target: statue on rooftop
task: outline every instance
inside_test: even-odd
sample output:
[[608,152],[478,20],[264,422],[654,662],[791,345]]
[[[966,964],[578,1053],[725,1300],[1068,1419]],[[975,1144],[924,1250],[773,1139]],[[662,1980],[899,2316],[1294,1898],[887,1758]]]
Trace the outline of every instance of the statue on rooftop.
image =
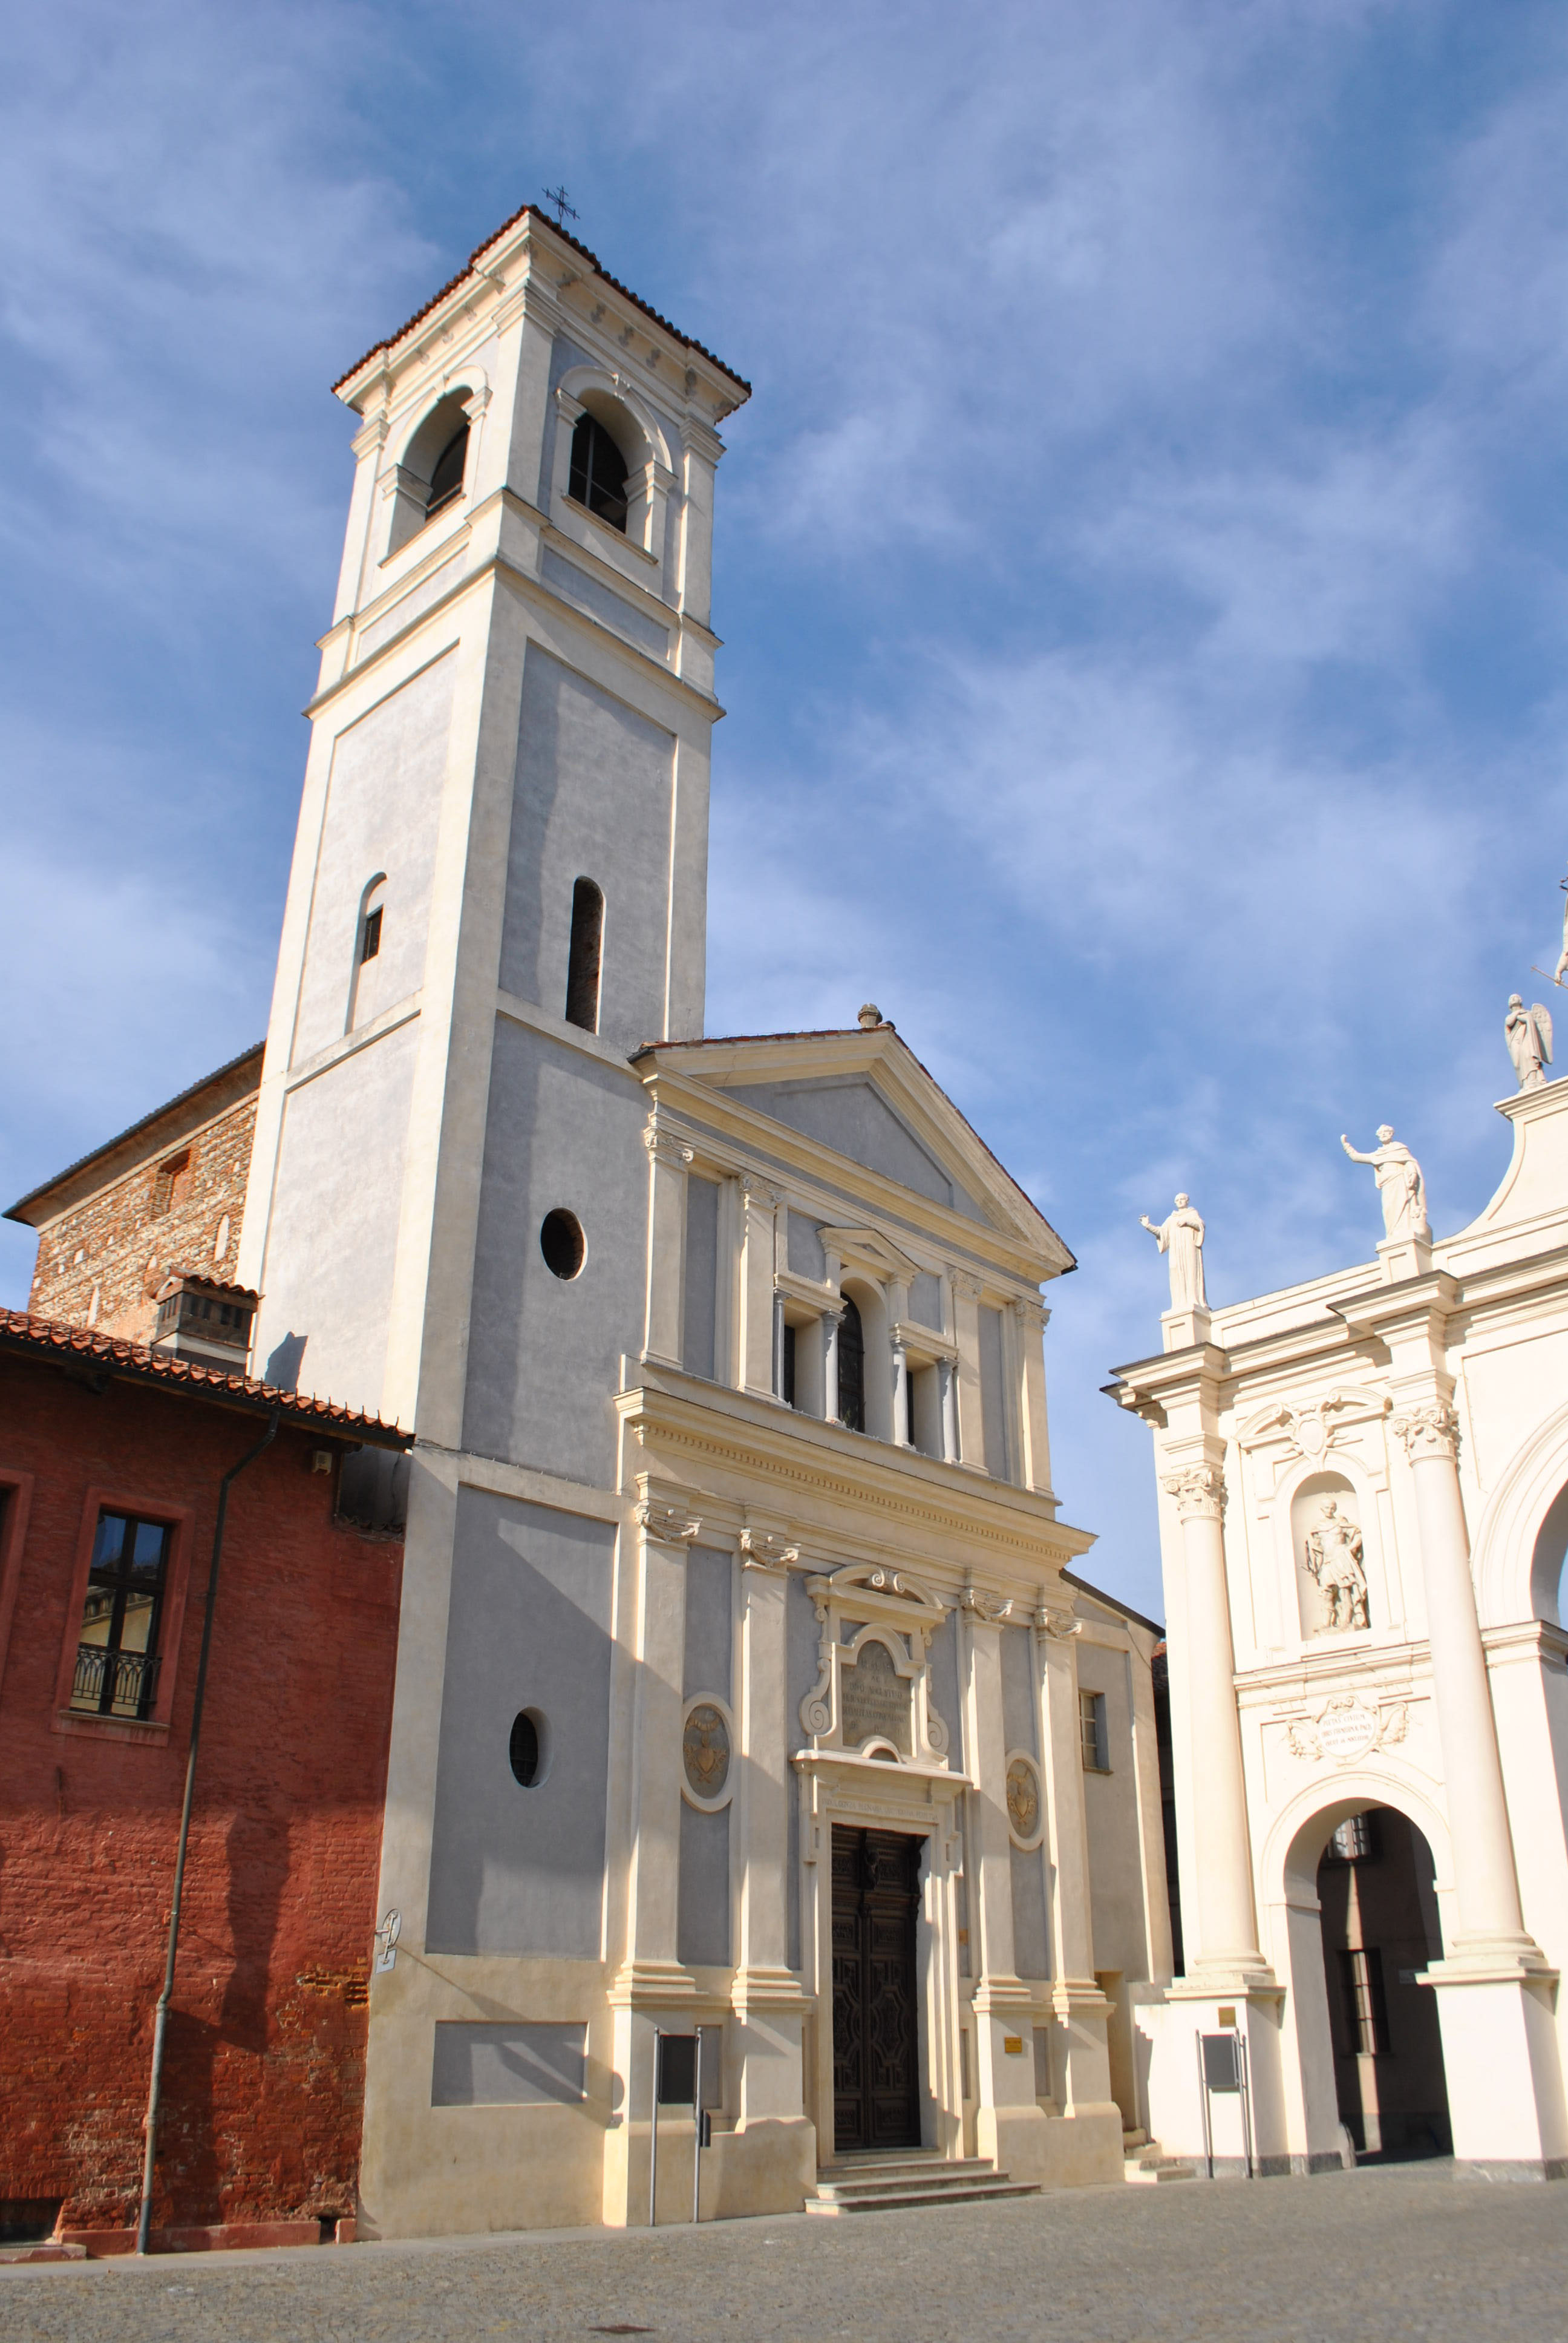
[[1206,1225],[1183,1192],[1175,1195],[1175,1210],[1158,1226],[1146,1216],[1141,1216],[1141,1225],[1154,1234],[1161,1252],[1169,1256],[1171,1310],[1183,1312],[1206,1308],[1202,1252]]
[[1377,1130],[1378,1147],[1367,1153],[1352,1148],[1346,1134],[1342,1134],[1342,1145],[1351,1161],[1373,1166],[1384,1218],[1385,1240],[1430,1237],[1423,1179],[1418,1163],[1404,1144],[1396,1141],[1392,1126],[1382,1125]]
[[1542,1068],[1552,1061],[1553,1028],[1549,1011],[1538,1002],[1527,1011],[1519,993],[1511,995],[1505,1022],[1505,1039],[1522,1091],[1545,1086],[1547,1079]]

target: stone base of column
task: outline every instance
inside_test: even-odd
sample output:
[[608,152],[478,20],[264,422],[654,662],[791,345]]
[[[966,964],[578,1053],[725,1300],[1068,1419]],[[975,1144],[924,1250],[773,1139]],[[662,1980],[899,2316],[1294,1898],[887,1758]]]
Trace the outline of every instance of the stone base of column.
[[[1342,2168],[1339,2152],[1311,2154],[1307,2144],[1290,2138],[1281,2061],[1281,2007],[1285,1991],[1265,1965],[1255,1968],[1213,1969],[1173,1981],[1159,2000],[1135,2006],[1135,2024],[1151,2046],[1148,2076],[1148,2127],[1167,2152],[1186,2157],[1205,2169],[1204,2094],[1200,2060],[1200,2036],[1211,2034],[1240,2034],[1245,2046],[1252,2173],[1262,2177]],[[1209,2104],[1209,2139],[1215,2177],[1244,2176],[1248,2168],[1248,2144],[1240,2094],[1211,2094]]]
[[626,1963],[612,1980],[608,1998],[612,2008],[657,2010],[673,2004],[693,2001],[697,1994],[696,1982],[689,1970],[678,1963],[644,1959]]
[[1436,1994],[1456,2170],[1462,2177],[1536,2180],[1568,2178],[1568,2113],[1554,2012],[1557,1973],[1517,1958],[1488,1961],[1468,1946],[1454,1958],[1431,1963],[1419,1979]]
[[1061,2031],[1060,2036],[1062,2114],[1099,2113],[1112,2104],[1107,2025],[1111,2005],[1093,1979],[1057,1979],[1051,1992],[1052,2013]]

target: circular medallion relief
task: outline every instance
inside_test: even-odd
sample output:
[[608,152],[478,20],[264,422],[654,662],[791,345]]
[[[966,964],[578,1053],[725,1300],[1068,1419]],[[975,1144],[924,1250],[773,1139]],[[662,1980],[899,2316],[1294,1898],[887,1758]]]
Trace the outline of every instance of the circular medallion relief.
[[730,1737],[729,1723],[721,1710],[711,1702],[698,1701],[688,1712],[683,1736],[683,1761],[687,1782],[693,1798],[707,1805],[720,1798],[725,1791],[730,1765]]
[[1014,1837],[1022,1845],[1029,1846],[1038,1842],[1041,1825],[1041,1805],[1039,1777],[1033,1760],[1020,1754],[1010,1760],[1006,1776],[1007,1804],[1010,1827]]

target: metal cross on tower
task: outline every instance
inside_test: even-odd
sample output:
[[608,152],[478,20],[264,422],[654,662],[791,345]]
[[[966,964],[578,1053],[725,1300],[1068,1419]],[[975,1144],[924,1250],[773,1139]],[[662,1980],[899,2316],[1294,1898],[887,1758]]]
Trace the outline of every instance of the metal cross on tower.
[[575,221],[578,216],[578,213],[569,203],[567,191],[563,184],[553,190],[548,189],[544,191],[544,200],[557,210],[558,225],[564,229],[565,216],[571,216]]

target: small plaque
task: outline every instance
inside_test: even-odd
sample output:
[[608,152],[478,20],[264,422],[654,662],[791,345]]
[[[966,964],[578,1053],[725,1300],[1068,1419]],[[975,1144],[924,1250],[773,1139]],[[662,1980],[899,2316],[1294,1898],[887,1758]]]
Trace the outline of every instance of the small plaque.
[[1235,2007],[1222,2005],[1217,2011],[1217,2023],[1221,2028],[1234,2028],[1237,2023]]
[[725,1788],[730,1762],[729,1731],[722,1713],[711,1703],[699,1703],[691,1709],[687,1719],[683,1741],[683,1759],[688,1784],[694,1796],[706,1802],[719,1797]]
[[1036,1835],[1040,1815],[1040,1787],[1034,1766],[1027,1757],[1018,1756],[1009,1765],[1006,1779],[1007,1807],[1013,1834],[1020,1843],[1031,1841]]
[[873,1639],[863,1645],[855,1665],[842,1669],[841,1679],[842,1737],[847,1745],[858,1748],[872,1738],[889,1741],[901,1756],[909,1756],[911,1749],[910,1683],[899,1674],[891,1654],[882,1642]]
[[1021,2056],[1023,2052],[1023,2044],[1021,2036],[1004,2036],[1004,2054],[1011,2056]]

